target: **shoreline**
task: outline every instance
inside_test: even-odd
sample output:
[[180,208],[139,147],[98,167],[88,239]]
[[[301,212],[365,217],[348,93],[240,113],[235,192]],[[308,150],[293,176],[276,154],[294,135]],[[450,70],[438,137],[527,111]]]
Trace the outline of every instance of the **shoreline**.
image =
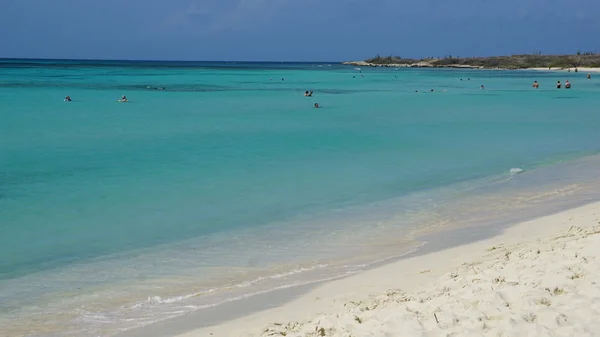
[[[405,261],[423,258],[432,254],[444,255],[444,252],[476,245],[483,241],[495,240],[522,223],[596,202],[600,199],[594,186],[598,186],[598,181],[581,180],[581,175],[587,176],[586,171],[595,166],[600,156],[593,155],[541,167],[532,176],[527,172],[513,177],[511,185],[515,188],[535,189],[530,194],[523,195],[510,188],[510,199],[498,198],[498,190],[489,190],[493,194],[482,195],[485,204],[492,206],[477,210],[474,214],[464,214],[451,226],[416,232],[415,240],[423,244],[414,251],[376,263],[356,273],[302,284],[296,284],[286,287],[240,297],[217,306],[194,311],[184,315],[126,331],[115,336],[124,337],[180,336],[184,337],[207,336],[259,336],[258,331],[273,323],[274,318],[281,312],[286,315],[276,321],[288,322],[293,317],[298,320],[309,318],[321,313],[315,311],[314,298],[331,299],[330,296],[339,295],[336,288],[359,287],[350,290],[359,301],[373,293],[385,291],[375,278],[354,283],[350,280],[362,279],[360,275],[371,275],[378,270],[387,270]],[[512,203],[527,203],[532,200],[535,205],[513,208]],[[553,177],[557,174],[562,177],[560,182],[554,183]],[[339,303],[342,299],[337,298],[332,300]],[[241,325],[245,330],[235,330]],[[486,218],[480,218],[485,212]]]
[[510,69],[508,68],[475,66],[454,64],[456,65],[436,65],[426,62],[421,62],[406,64],[396,64],[392,63],[388,64],[371,63],[363,61],[347,61],[340,64],[358,67],[394,68],[426,68],[449,69],[467,69],[490,70],[527,70],[542,71],[565,72],[573,72],[577,69],[579,73],[600,72],[600,68],[585,67],[557,68],[559,67],[545,68],[536,67],[528,68]]
[[[266,336],[286,335],[291,336],[313,336],[307,332],[324,329],[326,336],[345,336],[349,333],[366,332],[370,325],[372,330],[388,324],[388,332],[398,329],[377,314],[384,309],[387,316],[397,314],[405,326],[410,319],[405,317],[406,307],[410,304],[425,306],[429,300],[406,303],[419,296],[440,297],[440,288],[451,280],[459,280],[458,275],[466,274],[470,283],[487,282],[491,285],[502,286],[507,283],[514,282],[515,273],[525,273],[507,262],[499,269],[494,267],[501,261],[507,258],[512,254],[537,258],[530,247],[546,247],[542,256],[550,256],[562,238],[584,239],[588,236],[600,232],[600,201],[519,223],[504,229],[497,235],[487,239],[476,238],[474,242],[412,256],[342,279],[328,282],[314,287],[281,306],[273,306],[243,317],[218,324],[185,332],[171,330],[168,334],[168,325],[156,335],[185,337]],[[417,313],[417,319],[429,321],[436,311],[441,321],[450,327],[452,319],[448,313],[429,306],[429,312]],[[189,327],[203,321],[197,314],[180,319],[179,324]],[[449,302],[459,302],[460,298],[453,298],[451,292],[459,290],[450,286],[439,305]],[[567,289],[562,279],[554,282],[559,289]],[[430,329],[440,329],[440,324],[426,322]],[[499,308],[490,307],[485,310],[500,310],[505,307],[499,300]],[[491,272],[487,272],[481,265],[491,264]],[[469,231],[465,230],[455,235],[469,235]],[[502,275],[505,270],[511,270],[511,275]],[[479,280],[474,275],[482,278],[486,277],[490,280]],[[488,296],[487,292],[483,291],[479,296]],[[496,283],[491,275],[502,281]],[[506,284],[508,291],[514,284]],[[503,328],[512,332],[510,325]],[[455,324],[456,329],[466,328]],[[469,322],[466,316],[461,321]],[[594,253],[599,253],[599,249],[594,249]],[[595,269],[600,275],[600,267]],[[584,249],[592,247],[589,243]],[[593,243],[598,243],[598,236]],[[372,307],[365,310],[365,305]],[[542,264],[542,268],[550,265]]]
[[395,64],[391,63],[389,64],[385,64],[371,63],[363,61],[348,61],[340,63],[343,65],[348,65],[361,67],[379,67],[402,68],[446,68],[469,69],[485,69],[479,66],[459,65],[454,65],[438,66],[425,62],[420,62],[409,64]]
[[[501,237],[507,232],[527,221],[577,207],[597,201],[599,197],[583,191],[583,197],[567,193],[566,197],[550,200],[534,209],[521,209],[488,223],[473,223],[470,227],[448,228],[440,231],[419,233],[417,240],[425,244],[415,251],[374,265],[356,274],[338,277],[327,280],[289,287],[235,300],[212,308],[199,310],[182,316],[124,332],[119,337],[183,336],[187,337],[198,336],[244,336],[257,331],[272,323],[266,319],[281,311],[291,316],[301,319],[314,316],[314,306],[303,304],[298,308],[297,303],[305,303],[309,299],[314,300],[315,291],[323,295],[322,288],[331,289],[325,292],[327,296],[320,295],[316,297],[326,298],[331,294],[336,294],[336,284],[364,285],[369,287],[369,291],[364,292],[364,287],[351,291],[364,297],[372,293],[384,291],[374,279],[352,283],[352,280],[375,273],[379,270],[386,270],[404,261],[425,258],[432,254],[443,254],[447,251],[464,248]],[[588,162],[596,157],[585,157],[580,163],[587,167],[592,163]],[[240,325],[247,327],[245,331],[238,331],[233,328]],[[254,322],[262,322],[262,326]]]

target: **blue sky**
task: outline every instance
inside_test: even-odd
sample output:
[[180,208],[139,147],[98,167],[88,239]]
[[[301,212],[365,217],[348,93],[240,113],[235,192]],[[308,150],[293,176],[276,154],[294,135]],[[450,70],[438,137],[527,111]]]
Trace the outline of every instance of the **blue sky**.
[[189,60],[232,60],[329,61],[366,59],[378,53],[384,55],[392,54],[407,57],[441,56],[448,54],[463,56],[531,53],[539,50],[545,53],[573,53],[579,50],[600,52],[597,35],[600,31],[600,0],[297,0],[12,0],[0,0],[0,57]]

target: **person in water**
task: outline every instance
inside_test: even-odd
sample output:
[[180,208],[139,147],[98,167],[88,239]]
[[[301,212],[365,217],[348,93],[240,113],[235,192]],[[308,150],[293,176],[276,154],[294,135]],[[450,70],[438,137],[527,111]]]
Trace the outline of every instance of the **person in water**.
[[307,97],[309,96],[309,91],[305,91],[304,96]]
[[481,87],[481,89],[485,89],[484,85],[481,85],[480,89]]
[[314,106],[315,108],[319,108],[319,104],[317,103],[315,103]]
[[591,79],[591,75],[592,74],[588,73],[586,78],[589,79]]
[[565,83],[565,89],[570,89],[571,87],[571,83],[567,80]]
[[126,96],[124,95],[122,95],[122,97],[120,101],[123,102],[128,102],[128,100]]
[[556,88],[559,89],[562,87],[561,83],[562,82],[558,81],[557,82]]
[[537,89],[538,87],[539,89],[539,83],[536,81],[535,80],[532,86],[532,87]]
[[308,93],[308,97],[312,97],[313,93],[313,91],[311,91]]
[[66,102],[71,102],[72,100],[70,96],[66,96],[64,100]]

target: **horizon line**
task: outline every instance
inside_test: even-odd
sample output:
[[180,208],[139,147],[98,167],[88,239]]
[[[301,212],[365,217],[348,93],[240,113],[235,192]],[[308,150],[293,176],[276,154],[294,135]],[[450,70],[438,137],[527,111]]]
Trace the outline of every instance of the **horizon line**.
[[84,58],[80,59],[74,58],[42,58],[30,57],[32,58],[24,57],[0,57],[0,61],[9,61],[13,60],[20,61],[77,61],[100,62],[196,62],[219,63],[341,63],[346,61],[275,61],[264,60],[260,61],[240,60],[169,60],[147,59],[106,59]]

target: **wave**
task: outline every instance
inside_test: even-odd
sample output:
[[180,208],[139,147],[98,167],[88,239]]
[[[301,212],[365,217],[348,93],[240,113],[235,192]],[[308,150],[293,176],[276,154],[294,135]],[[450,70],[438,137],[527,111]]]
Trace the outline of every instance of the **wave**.
[[511,168],[509,171],[510,175],[513,175],[520,174],[524,172],[525,172],[525,170],[520,168]]
[[[329,266],[325,264],[320,264],[310,267],[298,268],[288,272],[265,276],[256,278],[252,280],[229,286],[224,287],[220,289],[214,288],[186,295],[177,296],[163,299],[161,296],[149,296],[147,302],[147,303],[160,304],[168,304],[178,302],[212,293],[218,290],[226,290],[246,288],[265,280],[272,280],[279,279],[307,272],[325,268]],[[139,303],[133,307],[140,307]]]

